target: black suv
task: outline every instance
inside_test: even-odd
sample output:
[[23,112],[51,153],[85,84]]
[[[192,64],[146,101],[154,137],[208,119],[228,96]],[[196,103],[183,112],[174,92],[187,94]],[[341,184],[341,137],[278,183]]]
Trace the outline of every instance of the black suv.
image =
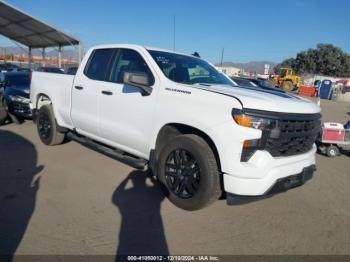
[[7,119],[13,120],[11,122],[19,123],[23,121],[24,119],[28,119],[32,117],[32,114],[29,105],[31,73],[29,72],[10,72],[3,75],[5,76],[3,80],[0,85],[0,95],[1,103],[0,107],[3,106],[0,110],[0,125],[5,123]]

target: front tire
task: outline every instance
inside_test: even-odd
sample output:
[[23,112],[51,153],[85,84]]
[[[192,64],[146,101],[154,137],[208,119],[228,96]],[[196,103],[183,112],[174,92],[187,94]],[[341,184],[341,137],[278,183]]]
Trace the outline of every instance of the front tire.
[[0,126],[6,123],[7,119],[8,119],[8,114],[4,104],[4,101],[0,101]]
[[39,110],[37,118],[37,130],[40,138],[43,143],[51,146],[60,144],[64,141],[65,135],[65,134],[58,131],[58,127],[55,118],[53,110],[51,105],[43,105]]
[[24,121],[23,119],[19,118],[15,115],[10,112],[8,104],[6,100],[4,99],[2,103],[3,103],[3,107],[4,109],[7,113],[8,118],[10,119],[12,123],[19,125],[23,123]]
[[295,87],[294,86],[292,82],[293,81],[284,81],[282,84],[282,88],[284,91],[289,92],[293,91]]
[[181,135],[175,137],[162,148],[160,154],[158,164],[158,178],[164,192],[171,202],[178,207],[187,210],[199,210],[209,205],[218,199],[221,195],[220,176],[216,159],[212,150],[203,138],[193,134]]

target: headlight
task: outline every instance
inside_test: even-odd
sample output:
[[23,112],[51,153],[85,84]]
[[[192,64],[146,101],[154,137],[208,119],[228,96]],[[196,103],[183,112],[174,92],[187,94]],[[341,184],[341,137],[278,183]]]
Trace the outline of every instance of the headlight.
[[30,103],[30,99],[28,98],[23,97],[19,96],[17,96],[9,95],[9,98],[13,101],[23,103],[28,104]]
[[256,116],[249,115],[244,113],[244,111],[237,109],[233,109],[232,112],[233,119],[234,119],[236,123],[240,125],[245,127],[263,130],[267,128],[270,128],[274,122],[273,120]]
[[[275,125],[276,121],[271,119],[266,118],[250,114],[245,113],[244,110],[236,109],[232,109],[232,116],[234,120],[238,125],[250,128],[258,129],[262,131],[263,133],[269,129],[272,129]],[[253,139],[249,140],[244,140],[243,145],[241,157],[241,162],[247,162],[255,152],[257,150],[261,147],[261,139]]]

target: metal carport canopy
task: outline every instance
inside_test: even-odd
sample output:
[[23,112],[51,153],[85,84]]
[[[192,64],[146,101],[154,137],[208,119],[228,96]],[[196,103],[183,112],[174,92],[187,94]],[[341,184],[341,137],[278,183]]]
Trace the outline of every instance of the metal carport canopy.
[[58,46],[79,45],[80,41],[77,39],[45,23],[1,0],[0,1],[0,33],[6,37],[22,44],[29,47],[34,48],[41,48]]

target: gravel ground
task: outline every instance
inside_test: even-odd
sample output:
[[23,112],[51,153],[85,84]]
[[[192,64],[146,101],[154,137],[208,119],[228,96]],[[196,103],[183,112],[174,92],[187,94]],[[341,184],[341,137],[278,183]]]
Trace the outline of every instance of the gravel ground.
[[[34,124],[28,121],[21,125],[10,124],[0,127],[0,253],[33,254],[123,254],[128,253],[161,254],[350,254],[350,154],[331,159],[321,155],[317,155],[318,170],[313,179],[303,186],[264,200],[233,206],[227,206],[225,200],[218,201],[206,209],[195,212],[186,212],[175,207],[161,194],[160,190],[147,175],[147,172],[137,171],[112,159],[73,142],[54,147],[47,147],[40,142]],[[324,120],[344,122],[349,119],[350,105],[346,103],[324,101],[322,104]]]

